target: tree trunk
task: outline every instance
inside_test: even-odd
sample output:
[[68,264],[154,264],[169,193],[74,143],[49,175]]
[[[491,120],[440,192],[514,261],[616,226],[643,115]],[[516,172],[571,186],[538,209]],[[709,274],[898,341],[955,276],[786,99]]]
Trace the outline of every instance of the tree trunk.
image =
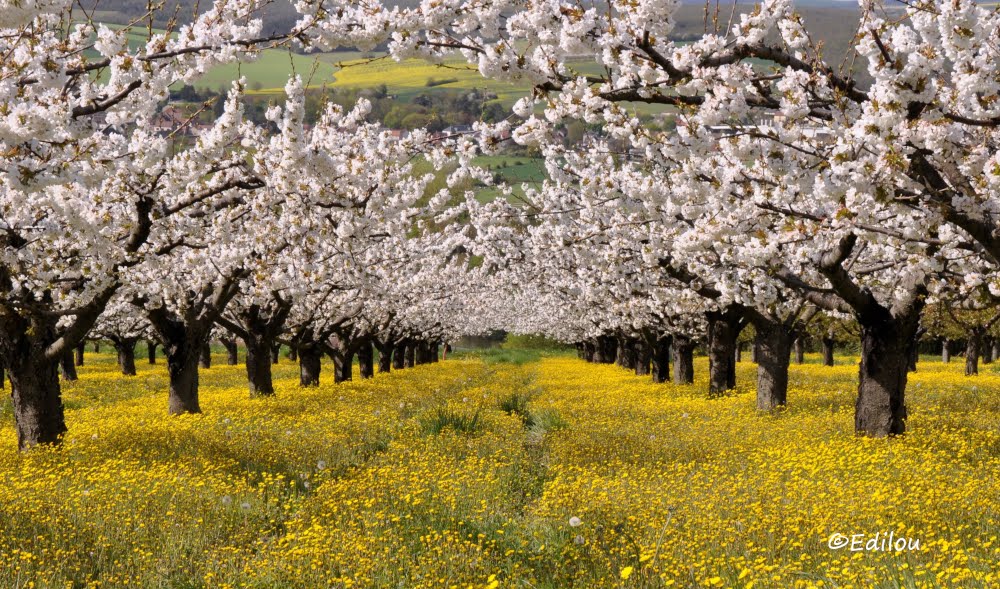
[[200,349],[200,354],[199,363],[201,368],[211,368],[211,347],[209,342],[205,342]]
[[730,306],[723,311],[713,311],[705,314],[708,321],[708,344],[710,379],[709,384],[709,395],[717,395],[734,388],[736,384],[735,361],[735,350],[737,339],[743,327],[742,318],[742,312],[734,306]]
[[272,376],[272,358],[271,353],[272,347],[271,343],[265,339],[252,336],[243,341],[247,349],[245,362],[250,397],[273,396],[274,390]]
[[100,353],[100,341],[94,341],[93,344],[93,349],[94,353]]
[[605,355],[605,347],[604,343],[600,337],[599,337],[594,340],[593,349],[593,362],[601,364],[608,362]]
[[300,370],[300,386],[304,387],[317,386],[320,384],[320,377],[322,362],[322,354],[318,347],[314,345],[304,345],[299,348],[298,353],[298,358]]
[[372,343],[365,338],[360,344],[357,353],[359,368],[359,374],[362,379],[368,379],[374,377],[374,356]]
[[274,343],[271,347],[271,360],[272,364],[278,364],[280,357],[280,349],[281,345],[278,343]]
[[151,366],[156,364],[156,354],[157,342],[150,340],[146,340],[148,362]]
[[670,342],[671,338],[669,336],[663,337],[662,336],[655,339],[651,349],[652,379],[654,383],[663,383],[668,381],[670,377]]
[[78,377],[76,369],[74,354],[74,350],[68,347],[63,353],[60,362],[60,366],[62,373],[62,377],[64,381],[76,381]]
[[992,343],[990,352],[991,358],[993,362],[1000,360],[1000,338],[994,338]]
[[378,353],[378,373],[388,373],[392,370],[393,356],[393,345],[387,342],[383,344],[375,343]]
[[965,376],[973,376],[978,375],[978,370],[980,353],[983,330],[979,328],[974,328],[968,331],[965,354]]
[[696,343],[686,336],[674,336],[672,345],[674,368],[674,384],[692,384],[694,381],[693,354]]
[[910,352],[908,360],[907,368],[908,372],[917,372],[917,363],[919,359],[919,341],[915,341]]
[[395,370],[402,370],[405,366],[406,347],[405,343],[398,343],[392,347],[392,368]]
[[615,361],[617,346],[617,341],[613,336],[603,335],[597,338],[597,343],[595,353],[595,362],[609,364]]
[[627,370],[633,371],[636,370],[636,364],[637,360],[636,353],[636,341],[632,338],[620,337],[618,340],[618,357],[617,361],[618,365]]
[[39,444],[56,444],[67,430],[65,422],[58,372],[58,362],[44,360],[41,350],[23,350],[7,368],[11,384],[13,406],[19,449],[24,450]]
[[751,345],[751,362],[756,363],[758,362],[758,351],[756,343],[756,339]]
[[123,375],[128,376],[136,376],[135,353],[136,339],[123,339],[113,342],[117,355],[119,367]]
[[75,348],[75,357],[74,362],[77,367],[84,365],[85,341],[81,341]]
[[984,335],[982,341],[980,348],[980,354],[983,364],[990,364],[994,361],[990,352],[992,347],[994,338],[989,335]]
[[800,365],[804,363],[804,343],[803,338],[801,336],[794,338],[793,347],[795,359],[796,364],[800,364]]
[[738,363],[742,362],[742,354],[744,345],[743,342],[737,342],[735,352],[735,362]]
[[905,431],[906,410],[905,405],[905,390],[907,379],[907,366],[911,347],[914,343],[912,333],[905,333],[896,319],[862,327],[861,357],[855,419],[856,432],[877,437],[900,434]]
[[415,342],[414,361],[415,365],[420,365],[428,363],[430,358],[429,345],[426,341],[421,339]]
[[416,351],[416,342],[413,340],[407,340],[405,347],[404,356],[404,368],[410,368],[414,367],[415,363]]
[[352,380],[354,354],[350,351],[345,353],[336,355],[333,359],[334,361],[334,379],[335,383],[339,383]]
[[758,350],[757,401],[757,409],[763,411],[772,411],[785,405],[787,401],[788,377],[790,354],[793,347],[794,334],[781,322],[770,322],[766,324],[755,320],[756,336],[755,344]]
[[439,343],[433,342],[430,347],[430,359],[431,363],[439,363],[440,359]]
[[831,337],[827,336],[822,338],[822,344],[823,366],[834,366],[834,362],[835,340]]
[[221,342],[227,353],[227,365],[238,365],[238,345],[236,339],[222,338]]
[[297,351],[295,347],[290,346],[286,355],[287,359],[293,362],[297,361]]
[[201,413],[198,394],[198,373],[202,345],[193,345],[191,344],[182,344],[168,347],[167,364],[170,384],[169,388],[168,411],[172,416],[187,413]]
[[950,357],[951,353],[950,346],[950,342],[947,338],[942,340],[941,355],[941,359],[942,363],[950,363]]
[[645,376],[650,374],[651,350],[649,345],[643,340],[636,340],[634,347],[634,368],[636,376]]

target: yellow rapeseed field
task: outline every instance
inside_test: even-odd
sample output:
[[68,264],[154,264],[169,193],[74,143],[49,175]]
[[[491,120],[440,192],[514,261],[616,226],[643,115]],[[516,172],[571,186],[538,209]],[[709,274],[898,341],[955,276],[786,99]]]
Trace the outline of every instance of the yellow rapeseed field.
[[[456,588],[728,587],[789,588],[997,587],[1000,555],[1000,378],[988,365],[980,377],[963,378],[960,364],[921,363],[909,386],[909,434],[894,440],[860,439],[853,434],[854,366],[793,365],[788,409],[777,416],[756,414],[752,387],[754,365],[741,362],[737,394],[709,401],[703,380],[691,386],[657,385],[620,369],[557,356],[523,364],[491,363],[474,358],[449,361],[351,383],[299,390],[293,363],[277,366],[275,399],[249,399],[242,367],[216,366],[202,372],[202,416],[166,417],[166,369],[141,365],[137,378],[119,377],[110,357],[91,354],[78,382],[64,386],[70,431],[62,448],[18,453],[8,400],[0,409],[0,587],[216,587],[295,588],[331,587]],[[847,546],[829,547],[833,534],[843,534]]]

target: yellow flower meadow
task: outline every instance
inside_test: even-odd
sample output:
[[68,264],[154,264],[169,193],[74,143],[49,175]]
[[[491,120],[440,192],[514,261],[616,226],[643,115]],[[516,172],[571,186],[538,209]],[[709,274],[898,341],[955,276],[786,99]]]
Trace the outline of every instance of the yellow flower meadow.
[[[242,367],[216,366],[202,372],[202,416],[166,417],[166,370],[143,365],[134,379],[118,376],[111,356],[90,355],[78,382],[64,386],[70,431],[62,448],[17,453],[9,400],[0,408],[0,587],[395,587],[415,588],[582,587],[713,587],[802,588],[996,587],[1000,547],[1000,378],[989,365],[979,378],[962,377],[960,364],[921,363],[908,388],[909,434],[898,440],[871,440],[853,436],[854,366],[793,365],[788,410],[776,415],[759,415],[753,407],[753,364],[740,363],[740,389],[730,396],[709,400],[703,380],[691,386],[657,385],[620,369],[557,356],[519,365],[468,359],[447,361],[352,383],[299,390],[294,365],[284,361],[275,371],[277,395],[272,399],[249,399]],[[695,370],[704,378],[705,360]]]

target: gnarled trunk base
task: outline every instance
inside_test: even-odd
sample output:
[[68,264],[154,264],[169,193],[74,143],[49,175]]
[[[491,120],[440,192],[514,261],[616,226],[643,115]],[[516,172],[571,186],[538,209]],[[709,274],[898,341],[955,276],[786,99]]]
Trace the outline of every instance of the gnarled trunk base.
[[694,380],[693,355],[695,344],[691,339],[685,336],[674,336],[672,346],[674,365],[674,384],[692,384]]

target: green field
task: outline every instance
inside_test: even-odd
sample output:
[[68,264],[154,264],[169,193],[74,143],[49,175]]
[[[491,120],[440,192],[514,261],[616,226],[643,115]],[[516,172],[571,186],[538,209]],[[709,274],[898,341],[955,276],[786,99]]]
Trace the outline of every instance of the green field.
[[[522,184],[539,185],[547,176],[544,166],[542,158],[499,156],[481,156],[473,160],[475,164],[488,169],[501,176],[512,188],[515,197],[523,196]],[[484,203],[499,197],[501,193],[497,188],[485,187],[477,190],[477,198]]]

